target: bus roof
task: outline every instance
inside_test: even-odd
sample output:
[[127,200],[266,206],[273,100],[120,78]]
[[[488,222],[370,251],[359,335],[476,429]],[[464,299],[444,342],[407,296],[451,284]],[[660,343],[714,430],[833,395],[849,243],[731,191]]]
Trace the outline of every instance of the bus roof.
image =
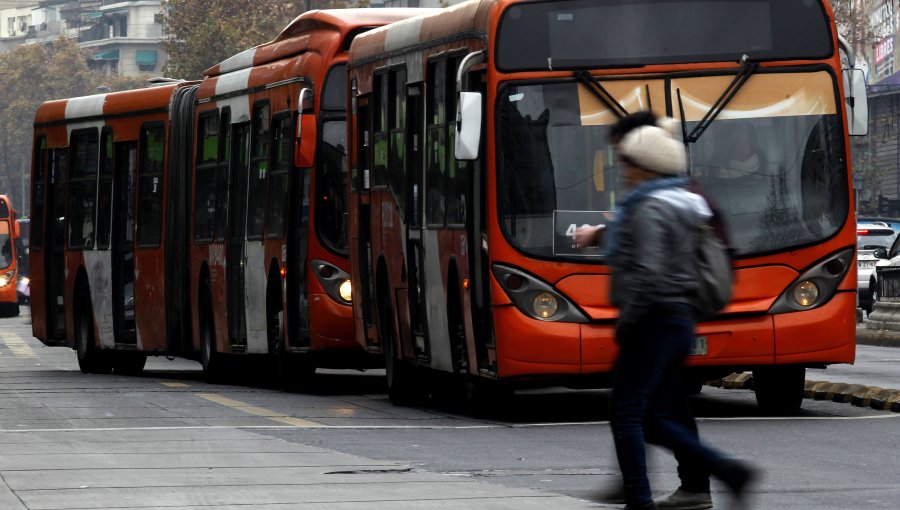
[[243,51],[210,68],[203,73],[207,77],[212,77],[238,70],[269,63],[301,53],[309,47],[311,42],[309,37],[304,37],[317,30],[330,30],[339,32],[342,39],[348,35],[362,28],[381,26],[438,9],[396,8],[358,8],[350,9],[314,10],[308,11],[295,18],[274,40]]
[[355,38],[350,48],[350,67],[357,66],[385,58],[431,41],[442,41],[446,42],[446,38],[463,36],[474,38],[481,38],[487,33],[488,17],[497,3],[509,3],[503,0],[473,0],[442,9],[432,9],[427,13],[372,30]]
[[86,120],[103,116],[118,115],[136,112],[159,110],[168,110],[174,90],[187,85],[191,85],[198,82],[174,82],[145,88],[64,99],[45,102],[38,108],[35,118],[35,126],[70,121]]

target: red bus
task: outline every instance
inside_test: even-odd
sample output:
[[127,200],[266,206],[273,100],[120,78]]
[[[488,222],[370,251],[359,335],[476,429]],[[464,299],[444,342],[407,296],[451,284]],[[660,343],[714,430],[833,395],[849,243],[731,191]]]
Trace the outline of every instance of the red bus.
[[853,362],[855,353],[854,223],[851,204],[848,132],[866,124],[865,94],[860,72],[843,69],[831,7],[818,0],[624,2],[479,0],[377,29],[357,37],[350,50],[351,125],[350,252],[358,342],[384,354],[391,397],[396,403],[419,398],[429,387],[464,392],[529,384],[603,385],[617,354],[613,325],[617,315],[608,298],[610,275],[599,248],[572,248],[575,228],[606,222],[622,195],[613,151],[606,138],[610,126],[625,113],[646,109],[678,119],[690,154],[691,174],[720,205],[734,237],[736,280],[733,301],[717,318],[698,325],[691,365],[698,381],[752,369],[759,405],[783,411],[801,405],[805,368]]
[[0,195],[0,316],[18,316],[20,312],[18,297],[16,290],[18,270],[16,241],[18,237],[18,225],[15,211],[9,198],[5,195]]
[[195,318],[193,335],[200,340],[201,360],[206,371],[215,377],[223,357],[262,353],[275,358],[282,383],[296,387],[308,382],[316,367],[363,368],[382,363],[357,345],[353,328],[347,247],[346,98],[346,59],[351,39],[367,30],[423,12],[415,9],[347,9],[305,12],[272,41],[236,55],[208,70],[198,92],[196,169],[190,266],[191,312]]
[[186,205],[182,190],[189,186],[190,169],[176,159],[175,146],[191,138],[191,126],[174,122],[179,115],[192,119],[196,84],[183,82],[130,91],[45,102],[36,113],[32,173],[32,228],[30,247],[32,319],[33,335],[48,345],[65,345],[75,349],[82,372],[103,372],[140,373],[148,354],[190,354],[190,338],[184,334],[190,319],[179,311],[186,310],[187,237],[183,219]]
[[201,361],[208,376],[219,376],[225,358],[259,353],[276,360],[286,385],[304,380],[317,366],[364,368],[381,362],[360,349],[354,338],[346,243],[346,173],[344,162],[346,123],[346,54],[353,37],[369,29],[422,12],[414,9],[350,9],[306,12],[291,23],[275,40],[241,53],[210,69],[201,83],[170,83],[145,89],[47,102],[37,111],[34,138],[32,288],[34,335],[48,344],[74,347],[84,372],[140,372],[148,354],[171,354]]

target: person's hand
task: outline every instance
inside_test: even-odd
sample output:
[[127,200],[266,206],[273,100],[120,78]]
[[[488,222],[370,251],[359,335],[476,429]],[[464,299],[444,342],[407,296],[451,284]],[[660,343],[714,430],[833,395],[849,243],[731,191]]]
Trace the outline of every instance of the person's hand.
[[584,248],[594,246],[598,246],[601,242],[603,233],[605,230],[605,226],[589,226],[578,227],[575,231],[574,238],[574,245],[578,248]]

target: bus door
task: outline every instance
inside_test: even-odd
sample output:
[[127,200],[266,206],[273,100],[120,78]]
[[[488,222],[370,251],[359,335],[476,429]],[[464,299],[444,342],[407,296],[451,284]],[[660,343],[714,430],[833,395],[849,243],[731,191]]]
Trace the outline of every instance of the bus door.
[[288,324],[290,331],[288,338],[291,348],[311,347],[307,275],[309,223],[309,201],[310,169],[295,169],[290,176],[289,211],[288,226],[289,230],[287,270]]
[[61,340],[66,338],[64,287],[65,283],[65,261],[64,257],[66,216],[65,201],[68,158],[67,149],[55,149],[50,152],[49,171],[47,186],[45,260],[45,273],[46,277],[45,288],[47,319],[47,338]]
[[408,135],[405,145],[408,176],[407,181],[406,199],[408,204],[406,217],[407,229],[406,234],[407,252],[408,298],[411,332],[414,342],[416,354],[423,354],[427,352],[426,342],[427,318],[425,304],[425,291],[423,237],[425,222],[423,206],[425,162],[422,160],[420,147],[425,141],[423,130],[423,106],[424,96],[421,83],[407,87],[406,100],[407,104],[405,121]]
[[247,346],[247,336],[245,306],[245,264],[247,187],[249,164],[249,138],[250,130],[249,123],[232,124],[232,141],[231,170],[229,174],[228,211],[228,219],[226,249],[226,295],[229,341],[231,345]]
[[121,142],[114,145],[114,171],[111,251],[113,316],[113,326],[115,341],[119,344],[136,344],[135,319],[135,298],[134,289],[135,275],[134,252],[135,212],[135,185],[137,161],[137,144],[133,142]]

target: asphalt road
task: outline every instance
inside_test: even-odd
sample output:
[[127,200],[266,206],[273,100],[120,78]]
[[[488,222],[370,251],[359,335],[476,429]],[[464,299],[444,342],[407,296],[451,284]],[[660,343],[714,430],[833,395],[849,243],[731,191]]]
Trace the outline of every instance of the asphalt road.
[[[226,384],[210,385],[203,381],[197,362],[152,358],[143,377],[80,374],[72,350],[45,347],[31,337],[25,317],[0,321],[0,509],[138,508],[142,509],[429,508],[600,508],[581,500],[616,479],[607,412],[608,391],[555,388],[518,393],[503,412],[484,419],[436,407],[404,408],[389,404],[380,371],[319,374],[319,389],[313,394],[285,394],[243,377]],[[900,447],[900,414],[826,401],[806,400],[796,416],[776,417],[759,414],[752,391],[705,387],[694,403],[703,439],[735,456],[749,460],[761,470],[761,479],[752,489],[752,509],[858,509],[897,508],[900,492],[896,453]],[[807,378],[899,387],[899,349],[859,346],[857,364],[810,372]],[[662,495],[678,487],[671,457],[655,449],[651,454],[651,474],[655,493]],[[731,501],[720,485],[713,483],[716,508],[731,508]]]

